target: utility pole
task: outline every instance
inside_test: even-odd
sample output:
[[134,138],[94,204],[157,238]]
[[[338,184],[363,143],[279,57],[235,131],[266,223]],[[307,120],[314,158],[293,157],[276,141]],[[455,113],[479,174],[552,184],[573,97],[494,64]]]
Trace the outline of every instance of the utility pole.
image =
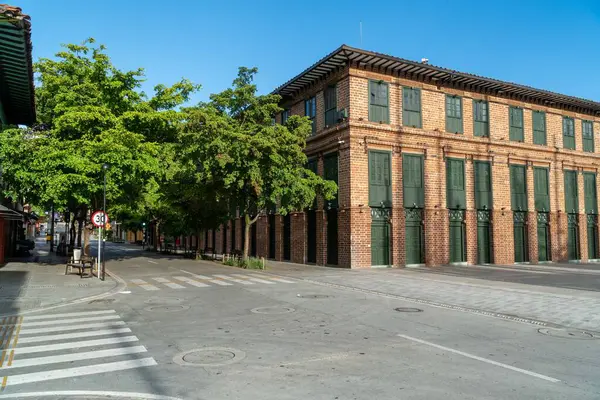
[[52,200],[51,211],[51,229],[50,234],[51,238],[50,247],[50,252],[53,252],[54,250],[54,203]]

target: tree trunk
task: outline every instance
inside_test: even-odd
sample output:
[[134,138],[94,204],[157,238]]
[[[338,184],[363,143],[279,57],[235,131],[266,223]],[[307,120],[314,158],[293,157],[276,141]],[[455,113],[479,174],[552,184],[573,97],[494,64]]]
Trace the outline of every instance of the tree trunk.
[[156,221],[154,225],[154,250],[157,251],[158,247],[158,243],[160,239],[159,233],[160,233],[158,220]]
[[197,230],[196,235],[196,251],[195,258],[197,259],[199,258],[200,240],[201,231],[199,230]]
[[76,235],[76,231],[75,226],[76,221],[75,217],[76,215],[74,212],[71,222],[69,242],[70,247],[73,248],[75,244]]
[[257,213],[255,217],[251,219],[249,214],[247,212],[244,216],[245,220],[245,231],[243,247],[243,260],[247,260],[248,258],[250,238],[250,229],[252,224],[256,223],[261,213]]

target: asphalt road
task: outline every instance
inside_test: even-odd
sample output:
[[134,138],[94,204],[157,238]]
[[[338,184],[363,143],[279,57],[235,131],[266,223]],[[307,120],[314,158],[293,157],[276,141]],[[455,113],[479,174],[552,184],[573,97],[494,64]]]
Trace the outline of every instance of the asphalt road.
[[[105,398],[110,394],[123,399],[402,399],[598,399],[600,395],[600,340],[554,333],[550,335],[540,333],[538,326],[434,307],[353,291],[321,286],[267,272],[242,270],[213,263],[158,256],[129,247],[110,245],[108,268],[129,285],[124,291],[109,298],[48,313],[25,316],[10,368],[0,369],[7,377],[0,398]],[[314,274],[326,274],[328,270],[315,270]]]

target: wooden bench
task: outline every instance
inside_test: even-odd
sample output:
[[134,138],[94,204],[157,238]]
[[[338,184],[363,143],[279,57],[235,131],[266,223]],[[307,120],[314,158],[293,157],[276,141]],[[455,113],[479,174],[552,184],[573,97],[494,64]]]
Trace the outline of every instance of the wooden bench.
[[93,269],[96,262],[96,257],[82,256],[79,260],[75,260],[73,256],[70,258],[66,265],[65,271],[65,275],[71,272],[73,268],[79,269],[80,278],[83,278],[83,274],[87,268],[89,271],[88,277],[93,277]]

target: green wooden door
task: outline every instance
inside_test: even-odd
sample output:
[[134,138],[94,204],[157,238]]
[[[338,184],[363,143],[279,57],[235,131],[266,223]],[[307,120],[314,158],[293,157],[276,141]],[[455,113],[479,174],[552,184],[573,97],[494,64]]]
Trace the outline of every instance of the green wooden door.
[[588,259],[599,259],[598,250],[598,237],[597,216],[588,214],[587,217],[587,229],[588,251]]
[[568,224],[568,241],[567,245],[568,255],[568,260],[577,260],[580,258],[579,253],[579,240],[578,231],[577,214],[567,214]]
[[327,264],[332,265],[338,265],[338,210],[335,208],[327,211]]
[[423,218],[422,210],[418,209],[405,209],[405,242],[406,264],[420,264],[424,262],[424,235],[422,222]]
[[291,260],[291,218],[290,214],[284,215],[283,222],[283,260]]
[[463,210],[449,210],[450,219],[449,228],[449,232],[450,262],[462,262],[466,261],[466,235],[464,221],[464,216],[465,214]]
[[513,214],[513,219],[514,223],[513,227],[514,231],[514,254],[515,262],[524,262],[528,261],[527,237],[526,224],[526,212],[514,211]]
[[389,266],[389,244],[390,240],[389,231],[389,225],[385,219],[373,219],[371,226],[371,264],[374,266]]
[[492,262],[492,246],[491,235],[490,216],[490,212],[485,210],[479,210],[477,213],[477,259],[479,264],[487,264]]
[[275,257],[276,251],[276,217],[274,214],[270,214],[268,217],[269,233],[269,253],[268,257],[272,259],[276,258]]
[[317,220],[316,211],[314,210],[309,210],[306,212],[307,218],[307,263],[316,263],[316,257],[317,235],[317,229],[316,224]]
[[550,243],[550,239],[549,224],[548,225],[549,218],[548,213],[538,212],[537,217],[537,223],[538,245],[538,261],[551,261]]

